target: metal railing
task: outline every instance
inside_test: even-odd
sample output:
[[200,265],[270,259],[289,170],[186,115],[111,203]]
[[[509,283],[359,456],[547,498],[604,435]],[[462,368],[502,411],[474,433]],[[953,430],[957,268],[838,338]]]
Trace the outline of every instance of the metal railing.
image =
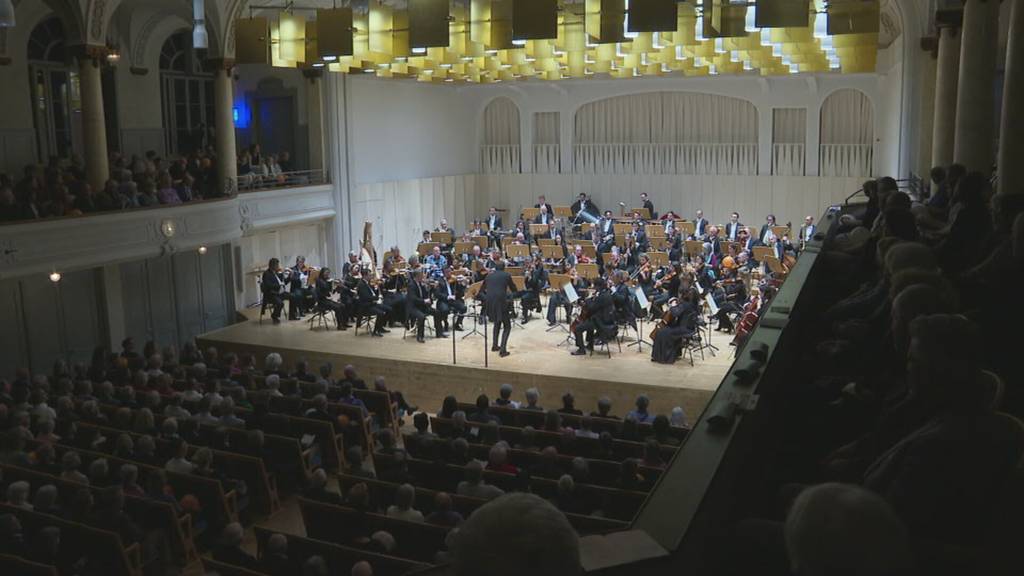
[[327,170],[318,169],[316,170],[305,170],[284,172],[276,175],[248,174],[238,176],[238,186],[239,192],[263,191],[267,190],[301,186],[321,185],[329,183],[330,179]]

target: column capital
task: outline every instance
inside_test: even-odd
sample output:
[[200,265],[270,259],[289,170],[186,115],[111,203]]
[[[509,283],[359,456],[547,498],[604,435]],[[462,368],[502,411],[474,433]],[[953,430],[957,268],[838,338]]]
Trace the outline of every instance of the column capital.
[[69,54],[77,60],[91,60],[97,65],[106,59],[110,52],[110,48],[105,46],[86,44],[81,44],[68,47]]

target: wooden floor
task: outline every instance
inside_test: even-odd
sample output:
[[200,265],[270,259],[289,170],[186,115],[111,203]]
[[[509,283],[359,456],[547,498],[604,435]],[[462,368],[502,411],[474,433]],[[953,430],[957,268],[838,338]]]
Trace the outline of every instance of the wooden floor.
[[[683,360],[669,366],[650,362],[650,345],[628,347],[635,335],[630,333],[620,350],[613,343],[611,356],[571,357],[571,345],[562,345],[568,333],[561,329],[549,332],[546,321],[536,316],[522,328],[514,327],[509,343],[510,357],[502,358],[488,351],[486,368],[484,338],[476,335],[464,338],[468,332],[455,332],[455,356],[453,365],[453,338],[433,339],[429,325],[426,344],[417,343],[412,332],[403,340],[401,327],[382,338],[331,329],[311,329],[307,321],[284,321],[276,326],[266,317],[262,323],[257,322],[258,310],[248,310],[248,320],[201,336],[200,344],[226,351],[257,353],[258,361],[268,352],[280,352],[289,366],[300,357],[309,361],[314,370],[325,361],[332,362],[337,377],[345,364],[354,364],[369,383],[375,375],[384,375],[392,388],[403,390],[410,402],[430,412],[436,411],[443,397],[453,393],[462,401],[472,401],[482,392],[494,398],[501,383],[511,383],[515,388],[514,399],[521,400],[527,387],[539,388],[542,407],[560,407],[560,397],[567,391],[573,391],[578,409],[591,410],[600,396],[610,397],[616,415],[629,411],[637,394],[646,393],[650,397],[653,411],[666,414],[675,406],[682,406],[690,420],[697,418],[731,364],[730,336],[712,331],[712,343],[719,348],[717,355],[696,353],[694,366]],[[473,321],[467,318],[465,328],[472,331]],[[642,331],[646,335],[652,327],[645,323]]]

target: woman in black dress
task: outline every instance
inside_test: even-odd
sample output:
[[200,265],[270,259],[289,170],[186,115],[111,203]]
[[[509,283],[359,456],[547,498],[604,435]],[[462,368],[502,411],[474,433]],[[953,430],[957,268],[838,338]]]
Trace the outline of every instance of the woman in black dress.
[[658,330],[653,340],[652,355],[652,361],[665,364],[674,364],[680,354],[683,340],[694,333],[698,312],[694,302],[696,295],[692,290],[687,290],[680,293],[679,297],[669,301],[669,322]]

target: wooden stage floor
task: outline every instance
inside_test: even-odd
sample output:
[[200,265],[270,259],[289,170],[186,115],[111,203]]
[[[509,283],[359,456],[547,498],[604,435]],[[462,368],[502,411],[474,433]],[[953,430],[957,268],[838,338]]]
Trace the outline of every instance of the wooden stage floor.
[[[720,349],[716,356],[695,354],[694,367],[686,359],[669,366],[650,362],[650,347],[645,344],[642,353],[626,345],[633,341],[631,334],[622,345],[621,353],[613,343],[611,359],[604,355],[576,357],[570,355],[571,346],[560,346],[568,333],[559,329],[548,333],[546,320],[536,316],[521,329],[514,326],[508,345],[511,356],[504,358],[488,351],[488,367],[484,367],[484,339],[478,335],[463,339],[466,332],[456,332],[456,362],[453,366],[452,338],[438,339],[429,336],[432,331],[428,323],[426,344],[417,343],[412,332],[403,341],[401,328],[396,328],[382,338],[336,330],[310,330],[308,321],[285,321],[275,326],[267,316],[261,325],[257,320],[258,308],[245,311],[246,321],[205,334],[198,339],[202,346],[215,346],[221,351],[256,353],[260,366],[265,353],[280,352],[289,368],[300,357],[309,361],[314,371],[325,361],[333,362],[335,377],[340,377],[344,364],[354,364],[368,384],[376,374],[385,376],[390,387],[403,391],[411,403],[436,413],[444,396],[454,393],[459,400],[471,402],[482,392],[494,399],[502,382],[515,386],[514,399],[522,401],[526,388],[537,387],[541,393],[540,404],[546,408],[560,408],[562,394],[571,389],[576,398],[576,407],[586,411],[593,410],[599,397],[608,396],[613,402],[613,413],[621,415],[630,410],[637,394],[649,394],[653,411],[666,414],[675,406],[682,406],[691,422],[697,418],[732,363],[731,336],[712,331],[712,343]],[[474,322],[467,317],[465,327],[471,331]],[[651,326],[645,322],[643,332],[649,333]]]

